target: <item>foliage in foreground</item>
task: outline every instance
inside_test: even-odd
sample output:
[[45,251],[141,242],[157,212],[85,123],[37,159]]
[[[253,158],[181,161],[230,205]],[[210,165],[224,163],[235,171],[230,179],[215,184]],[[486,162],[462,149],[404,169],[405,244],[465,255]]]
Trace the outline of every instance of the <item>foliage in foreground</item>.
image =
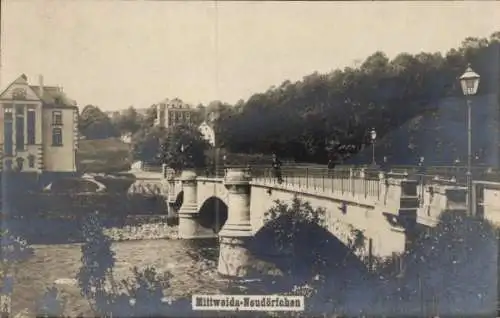
[[[1,247],[0,256],[0,294],[4,299],[9,298],[12,305],[12,297],[15,281],[15,276],[20,265],[34,255],[34,250],[22,237],[16,236],[5,229],[0,230]],[[53,287],[47,289],[41,299],[37,301],[37,316],[42,317],[62,317],[64,310],[65,302],[57,288]],[[0,316],[7,317],[12,314],[12,309],[6,302],[0,310]]]
[[132,278],[116,282],[113,273],[113,268],[115,264],[115,255],[111,248],[111,240],[104,234],[102,225],[99,218],[100,214],[96,213],[87,217],[83,227],[85,242],[82,246],[82,265],[77,276],[78,283],[82,294],[89,302],[94,314],[103,316],[112,315],[119,316],[138,317],[146,315],[156,315],[164,311],[168,304],[164,302],[164,290],[169,287],[169,281],[172,277],[169,272],[158,274],[154,268],[150,267],[140,270],[136,266],[132,270]]
[[45,292],[41,298],[37,303],[37,317],[64,317],[64,312],[67,302],[66,298],[64,298],[59,290],[55,287],[47,288]]
[[[427,303],[434,302],[436,307],[442,312],[465,313],[477,313],[483,311],[496,310],[497,281],[492,278],[497,276],[498,239],[494,227],[487,221],[452,211],[443,213],[437,226],[422,234],[415,242],[412,249],[400,258],[401,265],[388,262],[378,271],[381,273],[379,295],[385,297],[382,302],[393,302],[404,301],[420,303]],[[395,267],[400,267],[402,271],[394,271]]]
[[[10,299],[13,292],[14,284],[15,283],[14,278],[17,272],[19,264],[26,260],[33,255],[33,249],[29,246],[25,240],[20,237],[15,236],[6,229],[0,229],[0,238],[1,242],[0,253],[0,297],[5,297]],[[4,314],[10,312],[10,308],[6,302],[3,308],[0,308],[0,313]]]
[[102,306],[105,301],[106,295],[105,284],[108,277],[111,277],[113,268],[115,264],[115,255],[111,248],[111,240],[103,232],[100,222],[98,212],[88,215],[83,225],[83,233],[84,243],[81,247],[82,254],[81,261],[82,265],[76,277],[82,294],[87,299],[95,302],[90,304],[92,308]]

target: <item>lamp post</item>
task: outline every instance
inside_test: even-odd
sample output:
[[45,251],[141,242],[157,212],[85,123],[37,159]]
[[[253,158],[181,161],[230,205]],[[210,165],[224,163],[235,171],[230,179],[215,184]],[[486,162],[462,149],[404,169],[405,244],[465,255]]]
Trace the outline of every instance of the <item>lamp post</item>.
[[214,173],[217,178],[218,176],[219,159],[220,155],[220,146],[218,142],[218,139],[216,135],[216,127],[217,121],[219,117],[219,111],[218,110],[211,112],[208,116],[208,120],[213,133],[212,137],[212,146],[214,150]]
[[419,158],[418,165],[418,175],[420,187],[420,191],[419,196],[420,204],[422,207],[423,201],[424,186],[425,178],[425,173],[424,164],[425,158],[424,156],[420,156]]
[[472,161],[471,138],[472,133],[471,116],[472,107],[471,106],[471,101],[470,97],[476,94],[477,92],[480,80],[480,76],[474,72],[469,64],[465,72],[459,79],[463,93],[466,98],[467,106],[467,146],[468,144],[467,153],[467,170],[466,174],[467,190],[467,211],[468,215],[472,215],[472,204],[473,200],[472,193],[472,176],[471,169]]
[[419,159],[418,166],[419,174],[423,177],[424,173],[425,175],[424,168],[424,164],[425,158],[424,156],[420,156]]
[[185,148],[184,144],[181,144],[180,150],[181,154],[181,169],[182,171],[185,167],[185,160],[184,156]]
[[376,165],[375,156],[375,145],[377,134],[375,129],[373,127],[371,131],[370,130],[370,134],[372,145],[372,165],[374,166]]

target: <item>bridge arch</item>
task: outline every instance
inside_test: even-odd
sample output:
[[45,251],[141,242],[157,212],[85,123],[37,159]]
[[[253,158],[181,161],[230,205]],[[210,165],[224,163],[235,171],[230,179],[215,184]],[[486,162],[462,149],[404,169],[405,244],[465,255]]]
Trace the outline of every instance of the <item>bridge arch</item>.
[[226,222],[228,218],[228,207],[226,203],[220,198],[215,196],[211,196],[203,202],[203,203],[200,207],[199,212],[197,217],[199,225],[205,228],[212,229],[214,233],[218,233],[222,228]]
[[296,222],[292,215],[283,214],[273,220],[267,221],[254,235],[249,246],[251,253],[261,260],[272,264],[283,273],[290,273],[289,277],[299,280],[308,279],[317,273],[330,277],[352,276],[353,272],[362,275],[367,273],[366,265],[345,243],[326,228],[319,224],[311,222]]

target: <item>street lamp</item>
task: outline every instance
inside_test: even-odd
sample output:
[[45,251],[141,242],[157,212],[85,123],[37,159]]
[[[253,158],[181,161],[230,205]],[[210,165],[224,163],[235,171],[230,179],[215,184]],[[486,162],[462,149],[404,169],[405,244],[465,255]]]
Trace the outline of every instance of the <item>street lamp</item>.
[[212,136],[212,144],[214,156],[214,173],[217,178],[218,175],[219,162],[220,152],[220,147],[216,134],[216,130],[217,120],[218,120],[220,116],[219,111],[217,108],[216,110],[210,113],[208,117],[210,125],[211,128],[213,133]]
[[375,158],[375,145],[377,134],[375,129],[373,127],[371,131],[370,130],[370,135],[372,143],[372,165],[374,166],[376,165]]
[[425,156],[420,156],[419,158],[418,167],[418,171],[420,187],[420,188],[419,198],[421,206],[423,203],[423,199],[422,201],[424,190],[425,173],[424,166]]
[[425,158],[424,156],[420,156],[419,159],[418,164],[418,168],[419,174],[423,176],[425,174],[424,169],[424,164]]
[[459,79],[463,93],[466,98],[467,106],[467,146],[468,144],[467,153],[467,170],[466,174],[467,190],[467,213],[472,216],[472,203],[473,199],[472,194],[472,177],[471,168],[472,162],[471,139],[471,132],[472,128],[471,121],[471,111],[472,109],[470,96],[476,95],[480,80],[480,76],[474,72],[469,64],[465,72]]
[[185,160],[184,156],[185,148],[184,144],[181,144],[180,150],[181,154],[181,169],[184,169],[185,167]]

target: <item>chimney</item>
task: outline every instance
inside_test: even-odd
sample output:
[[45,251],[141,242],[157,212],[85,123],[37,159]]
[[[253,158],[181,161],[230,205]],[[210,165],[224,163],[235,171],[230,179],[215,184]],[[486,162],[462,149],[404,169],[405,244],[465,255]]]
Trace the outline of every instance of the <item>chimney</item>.
[[41,98],[43,98],[44,86],[43,75],[39,75],[39,94]]

